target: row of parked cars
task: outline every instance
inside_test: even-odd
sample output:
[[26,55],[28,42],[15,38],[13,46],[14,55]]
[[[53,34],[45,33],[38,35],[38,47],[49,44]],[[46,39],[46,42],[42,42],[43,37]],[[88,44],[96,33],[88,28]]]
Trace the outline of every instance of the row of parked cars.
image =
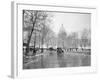
[[[57,51],[58,56],[59,54],[63,54],[65,50],[66,52],[70,51],[74,51],[73,52],[75,51],[78,52],[82,51],[80,52],[84,51],[91,52],[91,49],[87,49],[81,48],[82,49],[76,48],[70,48],[64,49],[60,47],[56,48],[56,49],[52,47],[46,48],[41,48],[37,47],[35,48],[31,46],[30,46],[29,50],[33,52],[33,53],[37,53],[35,52],[40,51],[41,54],[44,50],[55,51]],[[27,49],[28,48],[24,48],[25,52]]]
[[[37,48],[31,47],[30,46],[29,51],[30,51],[34,53],[37,53],[39,50],[41,54],[44,50],[48,50],[52,52],[53,51],[57,51],[58,54],[64,53],[64,50],[61,48],[60,47],[55,49],[53,47],[47,48],[41,48],[35,47]],[[27,48],[25,47],[23,47],[23,51],[26,52],[27,50]]]

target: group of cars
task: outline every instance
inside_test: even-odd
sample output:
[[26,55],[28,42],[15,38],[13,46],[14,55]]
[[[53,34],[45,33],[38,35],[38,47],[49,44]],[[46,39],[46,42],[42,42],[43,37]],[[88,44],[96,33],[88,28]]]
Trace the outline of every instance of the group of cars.
[[[50,51],[52,54],[52,51],[57,51],[58,55],[64,53],[64,50],[61,48],[60,47],[55,49],[53,47],[47,48],[41,48],[35,47],[37,48],[31,47],[29,49],[30,53],[31,52],[35,54],[35,53],[40,52],[41,53],[45,50]],[[23,47],[23,51],[26,52],[27,50],[27,48],[25,47]]]
[[[61,48],[60,47],[55,49],[51,47],[47,49],[50,51],[56,51],[58,56],[59,55],[60,55],[64,53],[64,50]],[[52,52],[51,53],[52,55]]]
[[[52,54],[53,52],[51,51],[56,51],[58,55],[62,54],[66,51],[67,52],[89,52],[90,54],[91,49],[87,49],[81,48],[82,49],[76,48],[70,48],[64,49],[60,47],[55,48],[51,47],[47,48],[43,48],[35,47],[35,48],[31,46],[29,49],[31,52],[35,54],[39,51],[41,53],[43,53],[44,50],[47,50],[51,52]],[[24,50],[27,50],[27,48],[24,48]]]

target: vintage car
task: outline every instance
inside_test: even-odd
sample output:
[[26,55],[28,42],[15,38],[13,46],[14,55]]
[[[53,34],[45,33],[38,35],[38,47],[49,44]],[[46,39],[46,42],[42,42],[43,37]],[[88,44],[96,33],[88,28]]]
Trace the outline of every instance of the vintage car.
[[63,49],[59,47],[58,49],[57,47],[57,55],[60,55],[64,53],[64,50]]

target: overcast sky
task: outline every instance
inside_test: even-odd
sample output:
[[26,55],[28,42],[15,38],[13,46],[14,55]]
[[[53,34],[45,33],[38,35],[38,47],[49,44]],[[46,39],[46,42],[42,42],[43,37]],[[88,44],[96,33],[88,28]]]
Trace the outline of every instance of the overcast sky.
[[91,22],[91,14],[87,14],[83,13],[79,14],[81,13],[64,13],[56,12],[52,12],[54,16],[53,18],[53,22],[52,27],[51,27],[53,31],[57,34],[58,34],[59,30],[63,23],[63,26],[65,29],[67,33],[76,32],[80,33],[78,32],[80,32],[85,28],[89,29],[91,25],[90,26]]

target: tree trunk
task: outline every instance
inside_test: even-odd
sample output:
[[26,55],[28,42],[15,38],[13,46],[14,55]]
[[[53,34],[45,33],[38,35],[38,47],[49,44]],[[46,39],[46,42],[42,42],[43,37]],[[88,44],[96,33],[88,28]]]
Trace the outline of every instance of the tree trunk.
[[[34,22],[32,24],[33,26],[30,34],[28,38],[29,38],[27,42],[27,47],[26,54],[30,53],[29,52],[29,45],[31,40],[32,34],[34,30],[35,25],[37,17],[37,11],[35,15],[34,14],[35,18],[34,21],[31,22]],[[33,20],[33,14],[31,14],[32,16],[32,20]]]
[[41,53],[43,53],[43,48],[44,40],[42,36],[42,40],[41,43],[42,41],[42,46]]

